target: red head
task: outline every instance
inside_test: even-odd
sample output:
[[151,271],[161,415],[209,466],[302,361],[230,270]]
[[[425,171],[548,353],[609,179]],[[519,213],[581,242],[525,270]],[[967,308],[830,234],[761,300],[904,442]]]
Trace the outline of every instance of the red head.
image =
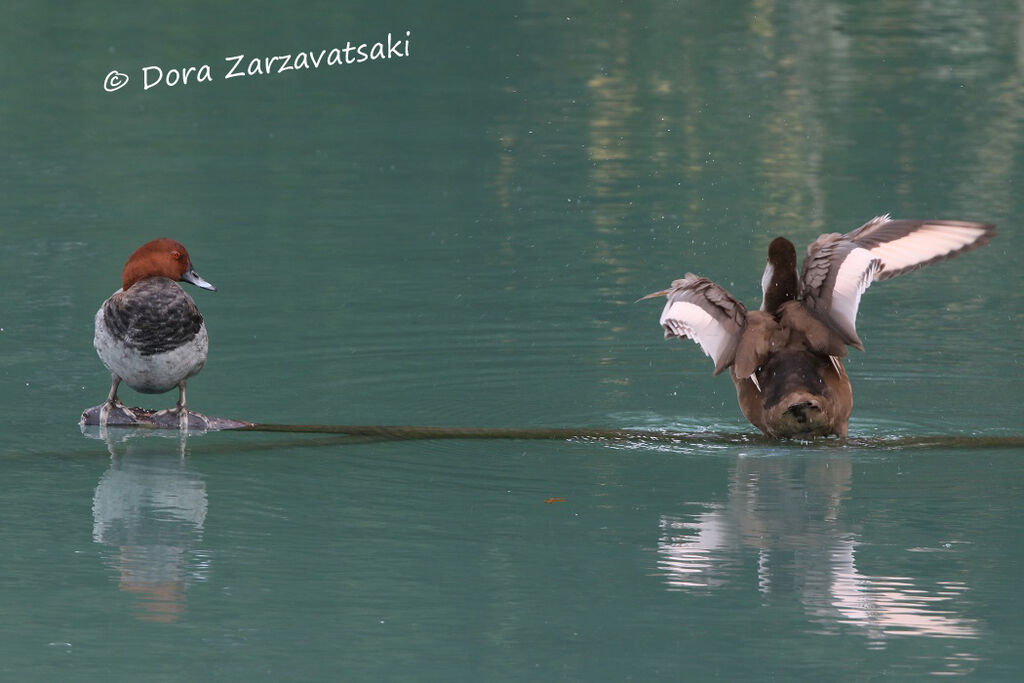
[[133,252],[124,266],[122,277],[122,288],[126,291],[139,280],[149,277],[164,277],[177,281],[185,281],[204,289],[216,291],[214,286],[199,276],[192,267],[189,255],[185,247],[175,240],[167,238],[159,238],[146,243]]

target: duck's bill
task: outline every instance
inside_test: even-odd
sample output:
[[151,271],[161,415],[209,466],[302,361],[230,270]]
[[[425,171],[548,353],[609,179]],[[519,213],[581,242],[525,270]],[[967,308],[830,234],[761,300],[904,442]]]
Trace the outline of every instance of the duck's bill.
[[213,291],[217,291],[216,287],[201,277],[194,269],[190,268],[181,276],[181,280],[192,284],[203,289]]
[[648,294],[638,299],[634,303],[645,300],[660,297],[665,296],[669,294],[671,290],[667,289]]

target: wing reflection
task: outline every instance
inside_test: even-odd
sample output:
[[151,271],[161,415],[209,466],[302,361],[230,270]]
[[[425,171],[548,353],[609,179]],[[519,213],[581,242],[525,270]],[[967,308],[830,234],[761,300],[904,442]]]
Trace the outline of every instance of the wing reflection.
[[659,572],[669,590],[696,592],[755,581],[763,600],[794,594],[818,629],[828,633],[846,632],[851,625],[877,644],[897,635],[949,638],[978,638],[981,632],[977,621],[964,616],[963,599],[969,585],[956,579],[932,583],[906,576],[868,574],[857,567],[857,553],[862,543],[858,534],[845,523],[839,509],[850,488],[851,468],[847,460],[840,458],[800,461],[791,458],[738,458],[726,503],[697,503],[692,514],[661,516],[657,561]]
[[[208,560],[193,548],[201,541],[207,509],[207,493],[201,476],[190,468],[184,457],[185,436],[176,441],[157,437],[150,431],[142,434],[123,435],[124,446],[107,437],[107,444],[111,454],[111,464],[98,483],[93,498],[93,540],[110,548],[105,557],[117,577],[119,588],[138,597],[136,618],[149,621],[174,622],[186,612],[185,590],[190,583],[206,579]],[[126,447],[123,456],[116,452],[119,447]]]

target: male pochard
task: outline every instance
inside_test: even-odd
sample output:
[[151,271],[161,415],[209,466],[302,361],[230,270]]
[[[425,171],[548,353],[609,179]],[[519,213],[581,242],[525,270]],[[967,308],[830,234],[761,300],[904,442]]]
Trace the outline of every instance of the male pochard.
[[102,362],[112,374],[112,384],[105,407],[126,410],[117,397],[118,386],[122,380],[135,390],[144,393],[164,393],[178,386],[180,396],[172,413],[186,413],[186,381],[202,369],[208,356],[208,334],[202,317],[192,298],[178,285],[179,280],[216,292],[215,287],[198,275],[191,265],[189,254],[179,242],[164,237],[143,244],[127,259],[122,274],[122,287],[103,303],[95,317],[94,345]]
[[644,297],[668,296],[660,321],[667,337],[692,338],[714,362],[716,375],[729,367],[744,417],[768,436],[800,438],[834,435],[846,438],[852,405],[852,389],[841,359],[847,352],[847,345],[864,350],[854,325],[862,293],[874,281],[888,279],[987,244],[996,233],[992,224],[942,220],[892,220],[888,215],[877,217],[844,236],[837,233],[821,235],[809,247],[798,278],[795,247],[781,236],[771,242],[762,282],[763,301],[759,311],[749,311],[717,283],[690,273],[672,283],[671,288]]

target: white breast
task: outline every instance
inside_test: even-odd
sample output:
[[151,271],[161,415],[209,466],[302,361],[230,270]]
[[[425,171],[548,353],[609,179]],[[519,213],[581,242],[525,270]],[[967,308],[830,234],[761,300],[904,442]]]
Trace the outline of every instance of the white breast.
[[103,364],[133,389],[142,393],[162,393],[177,387],[180,382],[196,374],[204,367],[208,354],[208,336],[205,324],[201,325],[199,331],[191,340],[169,351],[145,356],[112,335],[103,320],[102,306],[95,316],[95,328],[94,345]]

